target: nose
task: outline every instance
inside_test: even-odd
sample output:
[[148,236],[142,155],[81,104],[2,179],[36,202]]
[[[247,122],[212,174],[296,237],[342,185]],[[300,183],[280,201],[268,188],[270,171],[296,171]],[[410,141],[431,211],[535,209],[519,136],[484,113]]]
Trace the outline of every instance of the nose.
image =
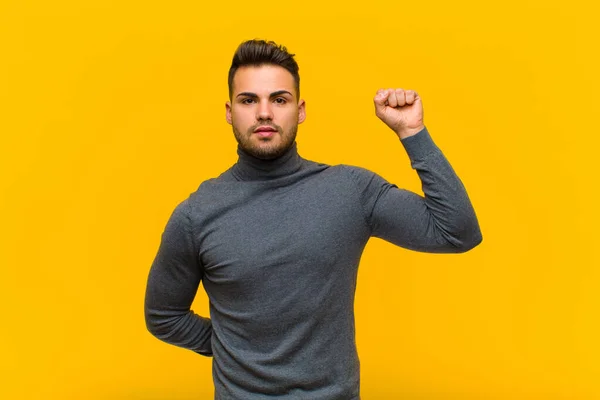
[[270,102],[271,101],[268,100],[264,101],[260,101],[257,110],[257,119],[260,120],[272,120],[273,116]]

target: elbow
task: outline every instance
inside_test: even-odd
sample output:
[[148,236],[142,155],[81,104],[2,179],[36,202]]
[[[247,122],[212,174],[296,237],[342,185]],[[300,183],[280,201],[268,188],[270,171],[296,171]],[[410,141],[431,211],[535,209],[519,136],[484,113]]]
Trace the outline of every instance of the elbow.
[[161,319],[154,313],[146,307],[144,311],[146,327],[149,333],[156,337],[160,339],[163,334],[164,336],[164,323],[161,323]]
[[439,227],[439,243],[444,243],[444,253],[464,253],[471,250],[479,245],[483,241],[481,230],[477,218],[473,216],[469,216],[455,221],[454,225],[455,229],[450,230]]
[[458,237],[454,244],[456,253],[464,253],[471,250],[479,245],[483,240],[482,234],[479,226],[476,220],[475,223],[467,229],[463,230],[463,234]]
[[166,343],[192,350],[199,354],[207,356],[212,356],[211,340],[212,336],[212,326],[210,320],[195,316],[191,310],[172,310],[157,308],[146,307],[145,312],[145,318],[147,330],[156,338]]
[[468,212],[464,213],[461,219],[463,221],[456,226],[462,227],[459,230],[454,242],[457,253],[464,253],[471,250],[479,245],[483,240],[482,234],[478,219],[472,207],[471,207]]
[[144,306],[144,315],[146,327],[149,333],[161,340],[170,343],[172,337],[176,334],[181,322],[185,318],[187,310],[179,309],[170,305],[162,304],[165,303],[155,296],[152,296],[152,293],[148,292],[145,299]]
[[149,332],[155,337],[163,341],[168,342],[170,337],[172,336],[175,329],[178,317],[165,315],[164,311],[147,307],[144,309],[146,327]]
[[463,242],[463,243],[458,249],[458,253],[464,253],[471,250],[476,247],[481,243],[483,239],[481,234],[478,230],[478,234],[474,236],[467,241]]

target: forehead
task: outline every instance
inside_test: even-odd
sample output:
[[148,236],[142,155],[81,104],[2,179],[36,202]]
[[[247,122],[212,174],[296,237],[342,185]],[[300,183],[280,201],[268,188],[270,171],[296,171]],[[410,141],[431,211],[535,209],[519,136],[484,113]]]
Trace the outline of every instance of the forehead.
[[250,92],[258,94],[267,94],[279,90],[286,90],[291,93],[295,93],[295,88],[294,79],[291,73],[282,67],[274,65],[264,65],[259,67],[251,66],[245,66],[238,69],[235,74],[233,80],[233,90],[234,94],[242,92]]

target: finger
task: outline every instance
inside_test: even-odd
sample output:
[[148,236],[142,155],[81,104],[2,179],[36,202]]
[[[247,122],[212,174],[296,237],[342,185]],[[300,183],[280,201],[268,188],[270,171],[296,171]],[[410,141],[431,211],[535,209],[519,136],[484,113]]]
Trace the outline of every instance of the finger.
[[375,103],[380,105],[384,105],[388,97],[388,92],[384,89],[379,89],[376,93],[375,97],[374,98]]
[[400,89],[395,89],[395,92],[398,106],[401,107],[405,105],[406,103],[405,95],[405,91],[403,89],[399,88]]
[[388,106],[394,108],[398,106],[398,103],[395,91],[392,89],[386,89],[389,93],[388,102]]
[[383,89],[379,89],[376,94],[374,98],[374,100],[376,111],[382,111],[385,107],[388,96],[388,92],[387,91]]
[[406,90],[405,93],[406,103],[409,104],[409,105],[414,103],[416,99],[417,95],[415,91],[413,90]]

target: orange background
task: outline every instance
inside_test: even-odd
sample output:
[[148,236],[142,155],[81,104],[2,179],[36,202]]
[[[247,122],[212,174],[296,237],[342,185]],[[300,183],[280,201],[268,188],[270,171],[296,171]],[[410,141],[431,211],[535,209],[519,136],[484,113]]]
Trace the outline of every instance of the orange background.
[[[423,99],[426,126],[467,187],[483,230],[484,242],[469,253],[457,255],[422,254],[405,250],[374,238],[367,247],[360,268],[356,302],[357,340],[361,361],[363,399],[467,399],[600,399],[600,305],[598,181],[598,109],[597,10],[583,7],[583,2],[510,1],[487,5],[474,1],[446,2],[329,3],[321,2],[262,3],[228,2],[203,5],[196,1],[128,2],[58,0],[54,2],[3,0],[0,4],[0,219],[1,399],[212,399],[211,359],[162,343],[147,332],[142,312],[146,278],[166,221],[175,206],[204,180],[219,174],[236,161],[235,140],[225,117],[227,73],[235,47],[245,39],[266,38],[286,45],[300,63],[302,97],[307,101],[307,119],[298,132],[298,150],[306,158],[331,164],[344,163],[367,167],[400,186],[421,193],[418,179],[395,135],[374,116],[372,97],[380,86],[416,89]],[[207,300],[201,289],[193,309],[207,316]]]

